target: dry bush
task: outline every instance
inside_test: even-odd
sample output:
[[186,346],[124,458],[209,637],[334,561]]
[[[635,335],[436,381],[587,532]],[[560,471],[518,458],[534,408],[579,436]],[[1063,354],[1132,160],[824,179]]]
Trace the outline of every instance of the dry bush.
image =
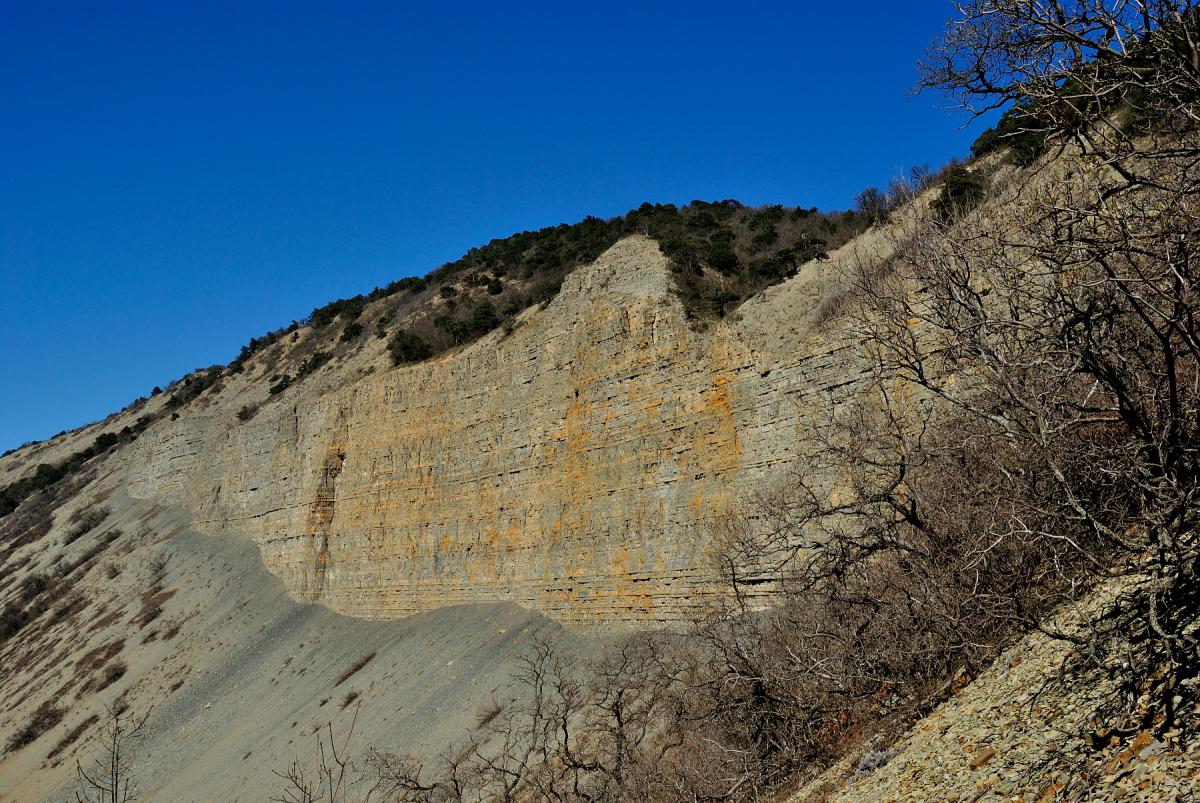
[[78,741],[80,737],[99,721],[99,716],[93,713],[80,722],[63,736],[55,745],[47,755],[47,759],[50,760],[55,758]]
[[[1200,233],[1196,204],[1200,189],[1200,10],[1189,0],[1132,0],[1120,3],[1029,4],[1010,0],[979,0],[961,5],[958,20],[934,46],[923,70],[923,85],[948,90],[973,109],[1014,101],[1026,107],[1025,126],[1057,144],[1089,180],[1053,182],[1043,194],[1031,193],[1025,218],[970,239],[953,230],[928,239],[919,257],[902,266],[902,276],[924,288],[921,297],[892,295],[885,308],[897,314],[915,313],[930,342],[913,339],[893,350],[911,381],[968,413],[1005,430],[1017,447],[1032,455],[1045,478],[1038,505],[1053,516],[1052,530],[1065,539],[1081,532],[1114,546],[1122,562],[1100,569],[1128,575],[1128,592],[1079,650],[1082,655],[1113,666],[1123,689],[1103,714],[1117,733],[1143,729],[1160,734],[1180,724],[1180,704],[1189,709],[1200,658],[1195,625],[1200,609],[1198,526],[1200,522],[1200,335],[1196,320]],[[930,366],[949,356],[989,391],[975,400],[947,388]],[[1063,470],[1059,455],[1064,450],[1089,469],[1080,477]]]
[[161,554],[154,557],[149,563],[150,576],[148,585],[141,595],[139,610],[133,621],[139,628],[143,628],[162,617],[164,604],[176,594],[175,590],[165,588],[167,561],[167,557]]
[[296,762],[280,773],[281,789],[273,799],[290,803],[379,799],[412,803],[459,800],[678,800],[685,786],[679,767],[693,768],[676,724],[686,705],[674,681],[677,665],[663,646],[648,638],[629,640],[596,666],[580,668],[553,642],[538,637],[522,657],[517,679],[523,693],[511,704],[486,711],[476,733],[463,743],[452,746],[431,762],[369,748],[360,761],[349,748],[354,722],[339,741],[331,723],[315,731],[318,741],[315,761],[309,767]]
[[31,715],[29,720],[11,736],[6,746],[6,752],[11,753],[17,751],[38,739],[42,734],[56,726],[66,714],[66,709],[55,705],[53,701],[48,700],[38,707]]
[[348,803],[352,800],[366,802],[372,799],[375,788],[365,781],[364,765],[355,762],[350,749],[359,710],[358,705],[339,747],[331,722],[323,729],[318,725],[313,732],[316,737],[316,758],[310,769],[295,759],[286,770],[273,772],[280,779],[280,789],[270,799],[279,803],[316,803],[321,800],[330,803]]
[[98,646],[87,652],[76,661],[75,670],[76,679],[83,679],[80,689],[80,695],[102,690],[125,674],[126,667],[120,656],[125,646],[125,640],[121,638]]
[[[753,500],[743,517],[724,523],[718,555],[735,606],[699,630],[714,668],[707,678],[713,714],[723,721],[716,738],[726,752],[749,753],[747,785],[767,791],[801,768],[826,762],[879,727],[901,727],[939,702],[956,683],[987,665],[1014,636],[1036,625],[1047,611],[1085,589],[1106,546],[1090,538],[1064,539],[1038,525],[1045,524],[1007,488],[1007,475],[1031,468],[1021,453],[961,416],[936,417],[933,405],[875,398],[872,403],[847,404],[833,412],[814,457],[797,468],[793,479],[775,493]],[[1001,532],[1020,516],[1028,527],[1020,532]]]
[[[917,717],[1051,610],[1084,594],[1100,578],[1123,576],[1126,593],[1090,630],[1073,637],[1076,657],[1116,674],[1120,692],[1097,713],[1103,740],[1135,733],[1191,733],[1200,595],[1197,526],[1200,522],[1200,334],[1196,328],[1198,165],[1196,11],[1183,3],[1054,4],[1067,19],[1035,19],[1048,6],[1004,0],[962,5],[965,18],[938,45],[954,55],[926,80],[976,96],[1029,101],[1046,134],[1076,167],[1051,161],[1057,173],[978,213],[925,218],[898,245],[894,260],[862,270],[853,291],[859,335],[875,365],[869,394],[858,405],[831,406],[820,449],[790,485],[748,504],[744,516],[724,522],[718,559],[739,606],[701,630],[716,667],[694,720],[715,727],[710,756],[750,755],[737,796],[773,788],[794,769],[825,760],[870,730]],[[1153,108],[1154,126],[1124,124]],[[707,777],[733,777],[710,757]],[[1106,29],[1126,36],[1102,43]]]
[[101,525],[111,512],[108,507],[92,507],[82,508],[72,515],[71,520],[72,526],[64,536],[63,545],[72,543]]
[[339,675],[333,684],[335,688],[343,683],[363,668],[375,658],[376,654],[374,651],[358,658]]
[[489,705],[478,710],[478,719],[476,729],[481,729],[485,727],[495,720],[503,710],[503,706],[494,701]]

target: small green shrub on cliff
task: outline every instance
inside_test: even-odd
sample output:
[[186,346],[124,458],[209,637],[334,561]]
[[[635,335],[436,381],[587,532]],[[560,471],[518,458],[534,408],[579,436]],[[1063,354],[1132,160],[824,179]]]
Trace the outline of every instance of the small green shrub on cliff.
[[360,316],[367,300],[362,296],[357,296],[349,299],[340,299],[313,310],[309,317],[308,323],[315,328],[323,327],[339,317],[347,323],[356,319]]
[[72,474],[90,459],[111,449],[120,444],[136,438],[152,419],[147,417],[141,417],[133,427],[124,427],[118,432],[106,432],[96,437],[91,445],[76,452],[62,462],[53,464],[39,464],[32,475],[18,480],[0,490],[0,518],[14,511],[26,498],[37,492],[51,487]]
[[935,215],[944,220],[969,212],[982,202],[986,194],[986,180],[977,173],[963,166],[957,166],[948,170],[945,175],[940,193],[931,204],[931,209]]
[[470,333],[476,336],[480,336],[489,332],[497,327],[501,321],[490,301],[482,301],[476,305],[473,311],[470,323]]
[[270,395],[277,395],[287,389],[292,384],[293,380],[289,374],[284,374],[268,388]]
[[[340,321],[340,335],[311,333],[327,343],[293,373],[273,376],[270,393],[277,395],[318,367],[332,349],[331,340],[346,342],[359,337],[369,325],[377,338],[388,338],[393,320],[409,320],[408,331],[389,340],[389,351],[396,365],[418,361],[502,327],[509,332],[517,315],[530,306],[547,304],[558,292],[566,276],[578,266],[589,263],[625,236],[643,234],[658,240],[671,263],[683,304],[690,318],[718,318],[763,288],[792,275],[800,264],[823,256],[857,234],[869,223],[865,216],[779,206],[752,208],[733,200],[693,201],[682,206],[645,203],[623,215],[606,219],[590,216],[574,224],[561,224],[493,240],[430,272],[426,277],[406,277],[359,296],[337,300],[313,310],[304,322],[317,331]],[[299,322],[250,341],[228,367],[230,375],[244,371],[251,357],[284,340],[276,359],[286,358],[287,342],[297,343]],[[195,372],[175,388],[168,405],[177,409],[220,381],[222,368]],[[404,295],[368,322],[359,320],[367,311],[367,303]],[[481,289],[490,300],[480,301]]]
[[388,350],[395,365],[418,362],[428,358],[433,353],[428,344],[420,337],[403,330],[396,332],[388,342]]
[[332,358],[332,354],[330,352],[319,350],[309,355],[300,365],[297,370],[297,380],[298,380],[313,373]]
[[1014,161],[1021,166],[1029,165],[1048,150],[1047,138],[1042,126],[1036,119],[1030,105],[1016,105],[1005,112],[995,127],[985,130],[971,145],[972,156],[977,158],[1005,147],[1009,148]]

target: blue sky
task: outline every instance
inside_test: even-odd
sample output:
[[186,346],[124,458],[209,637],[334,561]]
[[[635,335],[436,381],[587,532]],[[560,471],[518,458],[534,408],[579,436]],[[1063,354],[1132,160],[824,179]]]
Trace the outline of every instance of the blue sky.
[[644,201],[684,203],[694,198],[846,208],[861,187],[883,183],[907,166],[964,154],[978,129],[942,109],[937,96],[911,97],[915,61],[950,14],[949,4],[884,2],[500,4],[308,3],[19,3],[0,0],[0,450],[97,419],[191,369],[232,359],[248,338],[302,317],[316,305],[435,268],[473,246],[524,229],[622,213]]

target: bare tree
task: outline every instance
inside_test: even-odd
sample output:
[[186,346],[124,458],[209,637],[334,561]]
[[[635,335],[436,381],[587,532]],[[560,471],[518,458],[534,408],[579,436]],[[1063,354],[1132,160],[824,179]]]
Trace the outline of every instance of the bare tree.
[[[1197,95],[1200,90],[1200,42],[1196,4],[1189,0],[970,0],[955,4],[956,14],[921,62],[921,87],[947,92],[973,115],[1016,104],[1026,112],[1020,116],[1023,129],[1043,133],[1061,142],[1072,141],[1097,156],[1130,183],[1148,178],[1126,160],[1136,155],[1196,158],[1195,139],[1178,140],[1179,135],[1195,132]],[[1131,136],[1130,117],[1150,124]],[[1165,136],[1146,138],[1152,131]]]
[[[1197,612],[1198,455],[1200,333],[1196,329],[1198,223],[1196,201],[1200,193],[1200,11],[1192,0],[1050,1],[978,0],[964,4],[923,65],[922,85],[949,91],[972,111],[1012,102],[1025,104],[1027,125],[1059,143],[1088,174],[1088,181],[1059,181],[1032,198],[1034,214],[1003,236],[983,236],[968,244],[961,231],[946,230],[901,266],[901,275],[926,289],[926,304],[891,292],[889,304],[898,315],[915,314],[932,336],[925,348],[914,337],[894,352],[899,368],[938,397],[972,415],[984,415],[1039,459],[1056,502],[1053,518],[1060,533],[1081,532],[1118,546],[1127,570],[1147,579],[1125,598],[1112,618],[1135,644],[1128,700],[1151,697],[1134,726],[1162,727],[1176,721],[1178,689],[1197,671],[1197,642],[1191,627]],[[991,409],[948,388],[927,369],[940,350],[970,366],[990,391]],[[1085,449],[1078,459],[1090,468],[1074,477],[1059,455],[1067,443]]]
[[718,738],[726,751],[744,750],[755,757],[751,783],[769,786],[804,764],[827,757],[865,728],[913,718],[943,697],[952,682],[986,664],[1008,640],[1107,578],[1120,575],[1126,594],[1084,637],[1072,636],[1082,657],[1111,657],[1123,691],[1100,715],[1110,735],[1178,728],[1197,667],[1200,458],[1200,335],[1195,328],[1198,226],[1196,10],[1188,3],[978,1],[964,4],[924,66],[924,85],[949,90],[974,112],[1011,103],[1025,104],[1025,125],[1059,146],[1034,174],[1021,174],[992,205],[917,217],[894,244],[892,257],[864,262],[854,276],[855,332],[873,368],[858,400],[829,406],[819,445],[781,488],[748,501],[745,512],[720,524],[717,557],[735,601],[731,611],[702,630],[714,659],[711,715],[728,723]]
[[133,781],[131,751],[132,742],[141,736],[149,711],[139,717],[131,714],[126,704],[120,699],[106,707],[108,717],[103,729],[98,736],[100,747],[98,753],[86,766],[77,760],[75,800],[79,803],[129,803],[138,799],[136,786]]
[[331,722],[315,731],[316,743],[314,766],[308,770],[295,759],[285,771],[273,771],[283,784],[277,796],[270,798],[279,803],[344,803],[352,799],[361,803],[369,803],[377,787],[369,781],[363,767],[354,763],[350,745],[354,732],[361,703],[355,706],[353,715],[339,746]]
[[367,762],[374,787],[385,799],[417,803],[496,800],[615,801],[695,799],[685,772],[692,755],[685,748],[685,702],[679,670],[690,666],[652,637],[636,637],[620,644],[600,662],[581,670],[554,641],[537,637],[522,657],[517,679],[522,693],[476,733],[430,762],[373,750]]

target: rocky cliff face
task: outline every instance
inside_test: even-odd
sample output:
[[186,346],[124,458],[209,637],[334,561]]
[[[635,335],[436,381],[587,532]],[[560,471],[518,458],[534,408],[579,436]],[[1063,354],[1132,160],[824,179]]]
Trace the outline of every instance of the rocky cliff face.
[[827,391],[840,394],[855,381],[853,345],[812,334],[810,320],[838,263],[811,263],[795,278],[745,304],[733,320],[694,330],[671,291],[668,264],[653,240],[632,237],[617,244],[592,265],[576,270],[548,308],[526,312],[519,326],[423,364],[395,369],[334,373],[307,391],[275,399],[246,424],[218,411],[161,422],[130,448],[128,490],[132,496],[185,505],[202,532],[244,531],[259,544],[265,561],[294,596],[358,616],[392,618],[456,603],[511,600],[577,625],[667,623],[710,603],[714,588],[705,527],[745,496],[776,481],[811,439],[809,429]]

